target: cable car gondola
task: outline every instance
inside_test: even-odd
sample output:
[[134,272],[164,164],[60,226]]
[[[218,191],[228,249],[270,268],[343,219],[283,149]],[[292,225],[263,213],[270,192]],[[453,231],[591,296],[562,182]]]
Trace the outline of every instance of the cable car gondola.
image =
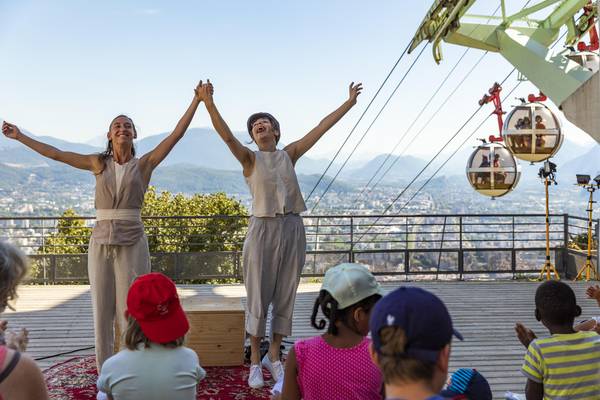
[[[493,198],[505,195],[514,189],[517,185],[520,178],[520,167],[516,159],[506,147],[501,143],[503,138],[491,135],[488,142],[482,138],[483,143],[472,153],[467,163],[466,174],[470,185],[478,192]],[[502,117],[504,113],[502,109],[500,94],[502,88],[497,82],[488,91],[479,102],[480,107],[488,103],[493,103],[495,108],[493,112],[497,117],[499,131],[501,131],[503,124]]]
[[537,96],[530,95],[528,99],[530,101],[514,107],[504,122],[502,133],[505,144],[518,159],[533,162],[545,161],[557,153],[563,141],[563,134],[560,119],[546,106],[539,101],[545,100],[545,96]]
[[517,185],[520,178],[521,171],[520,166],[517,161],[506,147],[499,143],[489,143],[485,142],[476,148],[468,160],[466,171],[469,182],[474,190],[484,195],[490,196],[494,198],[505,195],[514,189]]

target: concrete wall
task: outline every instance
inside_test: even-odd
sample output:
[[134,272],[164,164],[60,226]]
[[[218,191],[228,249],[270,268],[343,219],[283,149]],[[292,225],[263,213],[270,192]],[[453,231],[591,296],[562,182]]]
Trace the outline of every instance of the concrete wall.
[[560,107],[567,119],[574,124],[583,130],[600,143],[600,71],[598,71],[574,93],[562,103]]

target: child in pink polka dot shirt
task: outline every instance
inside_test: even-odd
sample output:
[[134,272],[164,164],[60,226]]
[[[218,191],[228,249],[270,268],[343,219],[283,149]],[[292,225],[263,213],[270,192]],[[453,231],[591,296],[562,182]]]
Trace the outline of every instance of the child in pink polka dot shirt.
[[313,309],[311,324],[317,329],[324,329],[327,323],[323,318],[317,323],[317,314],[320,309],[328,321],[327,332],[319,336],[297,341],[289,353],[286,362],[282,398],[289,399],[320,400],[318,399],[373,400],[382,398],[382,377],[380,371],[373,363],[369,354],[370,339],[368,339],[370,310],[382,296],[381,288],[374,277],[365,267],[359,264],[342,264],[327,270],[322,287]]

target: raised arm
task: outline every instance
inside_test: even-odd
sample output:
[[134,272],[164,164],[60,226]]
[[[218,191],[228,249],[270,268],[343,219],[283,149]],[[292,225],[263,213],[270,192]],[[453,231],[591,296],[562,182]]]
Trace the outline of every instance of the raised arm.
[[2,133],[8,138],[16,140],[20,142],[42,155],[53,160],[65,163],[76,168],[92,171],[95,175],[99,173],[103,170],[103,162],[98,154],[93,154],[85,155],[73,152],[63,151],[52,146],[32,138],[22,133],[17,126],[4,121],[2,127]]
[[203,100],[210,117],[213,126],[219,135],[229,148],[232,153],[242,166],[244,175],[249,176],[252,171],[254,163],[254,154],[250,149],[245,146],[235,137],[226,123],[223,119],[214,103],[213,96],[213,87],[209,80],[207,80],[207,84],[203,85],[200,91],[202,100]]
[[148,169],[148,172],[152,172],[167,156],[176,144],[184,135],[192,120],[201,101],[199,93],[202,84],[201,80],[195,89],[194,88],[195,95],[187,109],[172,132],[164,139],[151,151],[145,155],[140,160],[144,169]]
[[298,159],[304,154],[332,127],[356,104],[358,95],[362,92],[362,86],[361,82],[355,85],[353,81],[349,87],[349,98],[343,104],[330,114],[325,117],[320,123],[302,138],[290,144],[284,148],[288,153],[294,165]]

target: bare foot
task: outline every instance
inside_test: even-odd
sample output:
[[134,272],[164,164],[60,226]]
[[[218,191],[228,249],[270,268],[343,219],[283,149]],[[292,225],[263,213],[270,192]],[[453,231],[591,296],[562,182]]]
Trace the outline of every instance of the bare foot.
[[587,296],[592,299],[600,299],[600,286],[598,285],[594,285],[587,288],[586,293]]
[[537,337],[533,331],[522,324],[518,322],[517,322],[515,326],[515,330],[518,338],[521,343],[527,348],[528,348],[530,343],[535,339],[537,338]]

